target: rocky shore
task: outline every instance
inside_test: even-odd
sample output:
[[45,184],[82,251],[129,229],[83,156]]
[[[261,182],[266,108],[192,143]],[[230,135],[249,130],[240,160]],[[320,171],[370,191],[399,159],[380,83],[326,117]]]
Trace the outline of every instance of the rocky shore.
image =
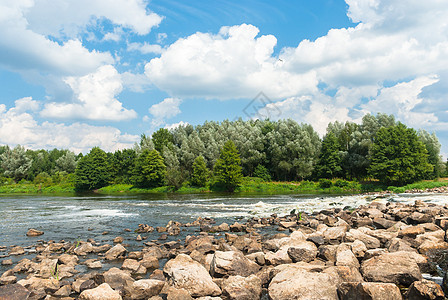
[[[186,225],[172,220],[164,227],[153,228],[150,224],[141,224],[135,231],[135,240],[141,244],[140,251],[127,251],[127,241],[117,236],[111,244],[100,244],[92,240],[72,242],[41,241],[34,246],[32,258],[12,259],[25,255],[25,249],[19,246],[0,246],[0,250],[9,252],[0,263],[7,269],[0,277],[0,299],[55,299],[111,300],[116,299],[244,299],[445,299],[444,291],[448,293],[448,276],[440,284],[426,278],[446,276],[448,247],[446,232],[448,228],[448,207],[418,201],[411,205],[373,201],[368,205],[352,209],[331,209],[309,214],[297,212],[281,217],[274,215],[268,218],[253,218],[243,223],[217,224],[210,218],[200,218]],[[168,236],[177,237],[184,227],[197,227],[199,233],[180,240],[164,241]],[[148,241],[147,234],[153,232],[160,233],[160,239]],[[28,236],[38,236],[44,234],[38,230],[29,230]],[[267,235],[267,229],[275,233]]]

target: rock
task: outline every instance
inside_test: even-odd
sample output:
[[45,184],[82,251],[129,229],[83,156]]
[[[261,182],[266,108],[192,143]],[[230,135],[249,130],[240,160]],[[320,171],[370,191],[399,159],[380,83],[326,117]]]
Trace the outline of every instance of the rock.
[[388,253],[373,257],[373,258],[363,261],[361,265],[361,272],[365,280],[375,282],[380,282],[393,283],[400,285],[409,286],[412,282],[422,280],[422,275],[418,266],[414,259],[409,259],[409,252],[400,251],[400,252]]
[[48,246],[48,250],[52,252],[56,252],[59,251],[65,247],[66,246],[62,243],[52,243]]
[[421,254],[425,254],[435,251],[444,250],[448,249],[448,243],[442,240],[433,239],[431,240],[427,240],[422,243],[418,248],[418,250]]
[[374,218],[373,221],[373,225],[378,229],[387,229],[395,225],[398,222],[393,221],[383,218]]
[[226,299],[233,300],[245,300],[260,299],[262,291],[262,284],[261,279],[254,275],[247,277],[238,276],[238,275],[236,276],[231,276],[224,280],[222,284],[222,292]]
[[119,292],[113,290],[107,283],[104,283],[97,287],[97,288],[86,290],[81,293],[79,297],[80,300],[122,300],[122,298],[119,293]]
[[358,240],[356,240],[350,245],[351,249],[351,250],[355,256],[355,257],[359,258],[363,258],[368,250],[364,243]]
[[292,260],[288,253],[288,251],[289,247],[283,247],[283,248],[274,253],[269,251],[265,254],[265,261],[269,264],[275,266],[283,264],[288,264],[292,263]]
[[395,284],[391,283],[365,282],[360,283],[352,282],[343,282],[338,288],[338,293],[341,300],[356,300],[360,299],[365,300],[401,300],[402,298],[399,288]]
[[345,237],[347,230],[348,229],[344,226],[339,226],[337,227],[331,227],[326,229],[323,233],[324,239],[328,241],[333,244],[336,243],[340,242]]
[[170,288],[167,293],[167,300],[193,300],[193,299],[187,290],[183,289]]
[[345,237],[347,242],[353,242],[357,240],[358,240],[364,243],[368,250],[369,249],[375,249],[380,247],[381,245],[381,241],[376,238],[367,234],[363,233],[361,230],[357,229],[351,229],[347,232]]
[[81,243],[81,245],[80,245],[74,249],[75,254],[83,256],[87,255],[89,253],[93,252],[94,249],[91,243]]
[[36,290],[40,288],[43,288],[50,291],[55,292],[60,288],[60,284],[58,280],[52,277],[47,279],[35,277],[31,277],[29,278],[20,280],[20,281],[16,282],[26,288],[33,290]]
[[31,228],[31,230],[30,228],[26,234],[27,236],[31,236],[30,237],[43,235],[44,233],[45,232],[41,231]]
[[402,228],[398,233],[398,237],[405,237],[416,238],[417,235],[423,234],[425,233],[424,229],[420,226],[407,226],[409,227]]
[[124,241],[123,237],[119,236],[118,236],[114,238],[113,243],[122,243]]
[[117,244],[105,253],[105,259],[108,260],[112,260],[116,259],[121,256],[125,254],[127,250],[121,244]]
[[287,249],[287,253],[293,262],[301,262],[299,261],[309,262],[315,259],[318,253],[317,248],[315,244],[311,242],[304,241]]
[[339,266],[348,266],[350,267],[359,268],[359,264],[358,260],[351,250],[350,246],[346,245],[340,245],[337,250],[336,253],[336,265]]
[[246,257],[240,252],[234,251],[216,251],[213,257],[210,268],[210,272],[212,276],[217,277],[222,277],[228,275],[238,275],[246,277],[257,272],[260,268],[257,264],[250,260]]
[[89,269],[101,269],[102,267],[102,263],[100,261],[91,259],[92,260],[89,260],[85,261],[85,263]]
[[142,241],[143,240],[141,236],[142,235],[137,235],[136,240],[137,241]]
[[92,289],[97,287],[97,284],[94,282],[95,281],[90,279],[85,281],[80,285],[79,290],[80,292],[84,292],[82,291],[87,290]]
[[163,281],[151,279],[144,279],[133,282],[131,286],[127,288],[127,290],[130,294],[132,299],[138,300],[143,299],[147,299],[154,296],[159,295],[161,291],[164,286],[165,282]]
[[244,231],[244,226],[241,224],[237,222],[236,222],[232,225],[230,225],[230,231],[233,232],[240,232]]
[[17,282],[17,277],[12,275],[10,276],[5,276],[5,274],[3,274],[0,278],[0,285],[6,285],[13,284]]
[[128,272],[121,270],[117,268],[113,267],[103,274],[105,283],[106,283],[112,288],[115,290],[123,290],[126,285],[131,285],[134,281],[134,280],[130,275]]
[[220,232],[230,231],[230,227],[227,223],[223,223],[219,225],[218,228]]
[[121,268],[125,270],[129,270],[134,273],[140,268],[140,264],[137,260],[133,259],[125,259],[123,263]]
[[11,249],[9,253],[11,255],[23,255],[25,252],[23,247],[19,246],[16,246],[12,248]]
[[20,284],[10,284],[8,285],[0,286],[0,299],[5,300],[20,300],[27,299],[31,292]]
[[364,256],[364,260],[370,259],[370,258],[381,255],[387,253],[389,253],[387,249],[381,248],[377,248],[379,249],[371,249],[367,250]]
[[70,285],[65,285],[62,287],[57,291],[53,294],[54,296],[61,297],[68,297],[71,293],[72,290]]
[[302,263],[296,263],[298,264],[283,265],[276,268],[278,273],[274,276],[269,285],[268,291],[270,299],[274,300],[293,299],[338,299],[337,290],[337,285],[338,281],[334,274],[329,274],[313,270],[313,267]]
[[265,265],[266,261],[265,260],[265,256],[263,252],[257,252],[247,255],[246,257],[255,262],[259,265]]
[[326,260],[330,262],[335,262],[336,260],[336,251],[338,246],[334,245],[323,245],[318,248],[318,253],[319,257]]
[[445,295],[440,286],[436,283],[432,281],[426,280],[416,281],[412,283],[405,295],[408,300],[430,299],[433,300],[441,300],[445,299]]
[[406,251],[410,252],[417,252],[417,250],[411,247],[411,245],[407,242],[399,238],[393,238],[389,243],[388,249],[389,251],[390,252]]
[[411,223],[414,224],[429,223],[433,223],[434,221],[434,217],[429,214],[417,212],[413,212],[409,217]]
[[70,266],[75,266],[78,264],[79,258],[75,255],[63,254],[58,257],[58,261],[63,264]]
[[172,286],[179,289],[183,288],[189,292],[191,296],[195,297],[208,296],[217,296],[221,294],[221,290],[213,281],[210,275],[204,267],[187,255],[183,254],[179,254],[176,258],[167,262],[163,270],[168,279],[168,283]]
[[139,263],[147,269],[155,269],[159,268],[159,262],[156,256],[155,258],[151,253],[146,253],[143,255],[143,259]]
[[7,260],[3,260],[1,263],[1,265],[6,266],[11,265],[13,264],[12,259],[5,259]]

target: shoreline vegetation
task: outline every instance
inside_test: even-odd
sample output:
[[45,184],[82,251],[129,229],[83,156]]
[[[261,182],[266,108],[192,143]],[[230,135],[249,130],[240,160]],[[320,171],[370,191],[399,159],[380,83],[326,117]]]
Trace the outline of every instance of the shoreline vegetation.
[[257,193],[375,193],[388,191],[399,193],[409,190],[422,190],[438,188],[446,184],[437,178],[448,176],[446,165],[440,154],[441,146],[435,134],[421,130],[417,131],[395,120],[393,115],[378,114],[364,116],[361,124],[336,122],[328,124],[327,133],[323,138],[309,125],[290,120],[264,120],[209,122],[197,126],[187,125],[171,129],[160,128],[150,136],[142,135],[140,141],[132,148],[107,152],[98,147],[93,147],[88,154],[76,154],[68,150],[31,150],[19,145],[13,148],[0,145],[0,194],[11,193],[75,193],[79,192],[116,193],[194,193],[217,192]]
[[[351,181],[340,179],[313,181],[291,182],[269,181],[265,181],[259,178],[249,177],[245,177],[239,186],[235,189],[233,193],[250,194],[264,193],[265,194],[343,194],[390,193],[420,193],[424,192],[443,193],[448,193],[448,178],[440,178],[436,180],[427,180],[414,183],[399,187],[395,186],[386,186],[377,181],[367,181],[363,182]],[[161,193],[184,194],[217,193],[227,192],[220,187],[208,186],[203,187],[183,186],[177,189],[172,186],[164,186],[152,188],[140,188],[130,184],[112,184],[93,191],[83,193],[111,194],[156,194]],[[0,185],[0,195],[17,194],[67,194],[82,193],[76,191],[74,184],[68,182],[56,184],[48,184],[25,182],[20,183],[13,183]]]

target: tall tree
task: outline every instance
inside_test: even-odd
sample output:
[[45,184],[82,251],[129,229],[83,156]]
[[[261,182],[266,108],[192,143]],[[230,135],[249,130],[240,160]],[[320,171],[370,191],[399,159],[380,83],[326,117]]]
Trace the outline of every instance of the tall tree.
[[341,161],[341,157],[339,153],[340,145],[336,136],[331,132],[324,137],[322,144],[321,153],[318,162],[316,166],[316,173],[318,178],[334,178],[342,175]]
[[163,128],[161,128],[152,134],[152,140],[154,144],[154,148],[163,156],[163,152],[165,146],[169,149],[172,149],[173,143],[173,136],[171,132],[167,129]]
[[419,139],[424,143],[425,147],[428,152],[428,161],[433,167],[433,172],[429,175],[428,179],[432,179],[440,177],[445,171],[445,166],[443,162],[442,156],[440,154],[441,145],[435,133],[430,134],[430,133],[424,130],[419,130],[418,133]]
[[198,156],[195,160],[193,164],[193,172],[191,178],[191,183],[193,186],[204,187],[206,186],[209,176],[209,172],[208,170],[204,159],[203,156]]
[[134,170],[133,182],[136,186],[143,187],[156,187],[161,186],[165,183],[166,173],[166,167],[163,158],[157,150],[145,150],[137,157]]
[[219,158],[216,162],[214,169],[214,173],[216,182],[224,187],[228,191],[233,191],[241,183],[242,179],[242,170],[240,156],[234,142],[230,140],[225,143],[221,151]]
[[387,184],[403,185],[409,183],[425,178],[428,173],[432,172],[432,165],[428,163],[428,156],[427,151],[424,145],[419,139],[415,130],[411,128],[407,128],[403,123],[397,125],[379,129],[371,149],[371,163],[369,171],[372,176]]
[[17,182],[27,177],[30,167],[31,169],[32,161],[26,154],[26,152],[23,146],[17,145],[14,149],[6,148],[3,153],[0,157],[1,164],[4,171],[4,175],[8,177],[13,178]]
[[75,172],[75,176],[74,181],[76,190],[81,191],[92,190],[100,188],[108,185],[110,178],[109,165],[107,155],[105,152],[98,147],[94,147],[89,153],[81,158],[77,165]]

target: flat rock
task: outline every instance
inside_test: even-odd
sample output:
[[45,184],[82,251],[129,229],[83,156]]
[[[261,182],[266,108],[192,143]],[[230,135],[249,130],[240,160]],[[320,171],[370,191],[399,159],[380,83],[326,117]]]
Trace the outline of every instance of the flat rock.
[[39,236],[45,234],[43,233],[45,232],[41,231],[31,228],[32,229],[29,229],[26,235],[31,237],[34,236]]
[[31,292],[20,284],[10,284],[8,285],[0,286],[0,299],[5,300],[20,300],[27,299]]
[[187,290],[192,297],[211,296],[217,296],[221,294],[221,289],[213,281],[207,270],[199,263],[193,260],[190,256],[183,254],[179,254],[176,258],[167,262],[163,270],[168,279],[168,283],[173,287]]
[[262,283],[260,278],[256,275],[252,275],[248,277],[243,277],[238,275],[236,276],[231,276],[224,280],[222,284],[222,292],[226,299],[233,300],[245,300],[260,299],[262,291]]
[[79,297],[79,300],[122,300],[120,293],[112,289],[107,283],[104,283],[99,286],[93,289],[86,290],[81,293]]
[[154,296],[159,295],[161,291],[164,286],[165,282],[163,281],[152,279],[143,279],[133,282],[131,286],[127,287],[127,292],[131,295],[131,299],[136,300],[147,299]]
[[399,289],[396,284],[390,283],[366,282],[359,283],[351,282],[343,282],[338,288],[338,293],[341,300],[356,300],[360,299],[365,300],[403,300]]
[[121,256],[125,254],[127,250],[125,250],[127,249],[120,244],[117,244],[106,252],[105,255],[105,259],[108,260],[112,260],[116,259]]
[[258,264],[252,261],[246,257],[240,252],[236,251],[216,251],[211,262],[210,273],[215,277],[220,277],[228,275],[238,275],[246,277],[257,272],[260,268]]
[[388,253],[373,257],[373,258],[363,261],[361,265],[361,272],[365,280],[375,282],[379,282],[394,283],[398,285],[409,286],[412,282],[422,280],[422,276],[419,267],[414,259],[410,259],[409,255],[411,252],[399,251],[401,252]]

